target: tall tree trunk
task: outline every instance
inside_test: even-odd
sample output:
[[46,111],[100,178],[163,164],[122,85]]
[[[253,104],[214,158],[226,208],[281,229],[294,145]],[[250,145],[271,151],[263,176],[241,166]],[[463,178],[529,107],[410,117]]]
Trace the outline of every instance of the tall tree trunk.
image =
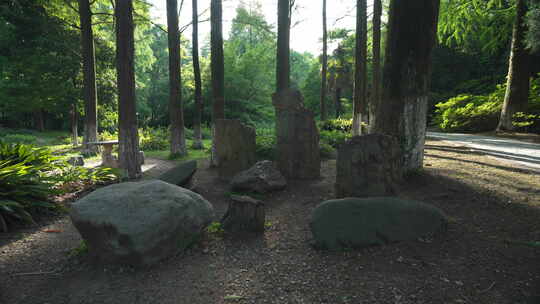
[[327,89],[327,68],[328,64],[327,45],[327,27],[326,0],[323,0],[323,48],[322,61],[321,84],[321,96],[320,103],[321,121],[325,121],[327,118],[326,99]]
[[198,0],[192,0],[192,51],[193,65],[195,88],[195,111],[193,119],[194,119],[194,132],[193,145],[192,145],[194,149],[204,149],[202,138],[201,122],[203,109],[202,90],[201,72],[200,70],[198,38],[198,8],[197,4]]
[[169,104],[170,126],[170,141],[171,145],[170,148],[171,155],[177,156],[181,156],[186,154],[183,111],[183,105],[181,93],[180,37],[178,15],[178,5],[177,0],[167,0],[167,12],[168,34],[169,66]]
[[95,59],[94,40],[92,26],[92,15],[89,0],[78,0],[81,31],[81,42],[83,70],[83,84],[85,108],[84,133],[83,142],[84,146],[83,149],[85,154],[94,154],[98,152],[98,146],[94,145],[88,145],[89,142],[96,142],[98,138],[97,121],[97,95],[96,82]]
[[33,115],[34,119],[34,127],[37,131],[41,132],[45,131],[45,121],[44,116],[43,109],[39,109],[35,111],[34,111]]
[[353,136],[359,136],[362,132],[362,116],[366,114],[367,104],[367,79],[366,63],[367,51],[367,0],[357,0],[356,33],[355,60],[354,98],[353,111],[353,124],[352,128]]
[[530,72],[529,68],[530,64],[530,56],[526,48],[525,37],[527,29],[525,22],[525,18],[527,11],[527,7],[526,0],[517,0],[517,10],[516,19],[513,30],[512,42],[507,81],[507,86],[503,105],[497,130],[499,131],[506,130],[510,131],[515,129],[512,123],[513,115],[519,112],[525,112],[527,109],[530,84]]
[[278,26],[277,49],[276,83],[276,91],[280,92],[289,88],[290,86],[290,51],[289,47],[290,41],[290,0],[278,0]]
[[71,122],[72,138],[72,142],[73,146],[78,146],[78,112],[76,103],[73,103],[72,106],[70,113],[71,111]]
[[372,60],[373,77],[372,82],[372,91],[370,107],[370,112],[372,119],[375,115],[377,106],[380,102],[381,96],[381,60],[380,56],[381,50],[381,27],[382,5],[382,0],[374,0],[373,9],[373,14],[372,25],[373,29],[372,40],[372,53],[373,51]]
[[211,0],[211,63],[212,85],[213,104],[212,119],[213,126],[212,130],[213,140],[211,158],[211,166],[217,166],[216,149],[220,149],[215,144],[215,121],[218,119],[225,119],[224,108],[224,63],[223,44],[222,21],[222,0]]
[[132,0],[116,0],[115,12],[116,20],[116,40],[117,46],[116,50],[117,72],[119,119],[119,159],[121,168],[125,169],[127,174],[127,178],[132,179],[141,177],[141,169],[139,159],[139,142],[137,126],[135,88],[134,57],[134,38],[133,5]]
[[404,172],[421,168],[423,164],[423,151],[425,139],[426,123],[426,115],[431,68],[432,51],[436,40],[436,33],[440,0],[413,0],[409,1],[391,0],[390,11],[383,77],[383,86],[381,102],[377,108],[377,114],[374,121],[374,132],[397,136],[400,143],[402,156],[402,165]]
[[337,119],[340,117],[341,113],[341,90],[343,90],[339,87],[336,87],[335,90],[335,118]]

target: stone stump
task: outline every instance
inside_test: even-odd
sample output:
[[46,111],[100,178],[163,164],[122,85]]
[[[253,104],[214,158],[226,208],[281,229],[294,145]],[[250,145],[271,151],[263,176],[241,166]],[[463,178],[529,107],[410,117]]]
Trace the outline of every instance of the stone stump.
[[391,136],[376,134],[361,136],[357,136],[341,145],[338,150],[337,165],[337,173],[335,187],[335,194],[337,198],[352,197],[368,197],[387,196],[395,194],[396,190],[396,186],[400,181],[402,176],[400,162],[400,150],[398,142],[396,138]]
[[239,196],[233,195],[229,204],[228,210],[221,220],[222,226],[225,231],[236,233],[239,232],[244,232],[263,233],[265,226],[265,207],[263,202],[254,199],[248,196]]
[[215,125],[215,136],[214,138],[216,161],[218,165],[218,173],[220,178],[225,179],[229,179],[240,172],[249,169],[255,163],[256,139],[256,134],[254,129],[243,124],[239,120],[221,119],[217,119]]
[[276,129],[277,143],[276,152],[277,166],[280,171],[286,178],[293,179],[315,179],[320,177],[320,165],[319,132],[314,119],[314,114],[309,110],[304,107],[302,94],[299,91],[290,89],[273,94],[273,102],[276,112]]

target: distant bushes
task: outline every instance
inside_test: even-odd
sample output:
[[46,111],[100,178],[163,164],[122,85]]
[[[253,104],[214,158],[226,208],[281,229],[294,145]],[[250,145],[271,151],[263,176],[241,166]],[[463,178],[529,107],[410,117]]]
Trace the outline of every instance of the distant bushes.
[[[499,120],[505,93],[505,85],[499,85],[493,93],[485,95],[459,95],[437,104],[433,123],[442,130],[448,132],[477,132],[490,131],[496,129]],[[540,132],[540,77],[532,82],[528,109],[526,113],[517,113],[513,118],[514,124],[517,128],[517,131],[528,132]]]

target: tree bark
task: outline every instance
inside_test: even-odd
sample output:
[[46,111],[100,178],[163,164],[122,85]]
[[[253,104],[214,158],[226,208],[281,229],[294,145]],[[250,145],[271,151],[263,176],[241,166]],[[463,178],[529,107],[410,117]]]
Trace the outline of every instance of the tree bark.
[[197,4],[198,0],[192,0],[192,47],[193,68],[194,72],[195,92],[195,102],[194,125],[193,127],[194,131],[194,135],[192,147],[195,149],[204,149],[202,138],[201,122],[203,109],[202,90],[201,72],[200,70],[198,38],[198,8]]
[[525,22],[525,18],[527,11],[527,5],[525,0],[517,0],[517,10],[516,19],[513,30],[512,38],[512,42],[507,80],[507,86],[503,105],[498,126],[496,131],[501,131],[506,130],[511,131],[515,129],[512,123],[513,115],[519,112],[525,112],[527,109],[530,84],[530,56],[526,48],[526,44],[525,37],[527,29]]
[[117,46],[116,50],[117,72],[119,119],[119,157],[120,167],[126,170],[127,178],[132,179],[141,177],[141,169],[139,159],[139,139],[138,137],[135,96],[134,50],[134,38],[133,5],[132,0],[116,0],[115,12],[116,22],[116,40]]
[[372,45],[372,53],[373,51],[372,60],[373,77],[372,82],[372,95],[370,107],[370,111],[371,117],[375,116],[377,106],[380,102],[381,96],[381,61],[380,57],[381,49],[381,24],[382,8],[382,4],[381,0],[374,0],[373,9],[373,15],[372,24],[373,28]]
[[94,145],[88,145],[89,142],[96,142],[98,138],[97,121],[97,97],[94,41],[92,26],[92,14],[89,0],[78,0],[81,31],[81,45],[83,69],[83,84],[85,108],[84,132],[83,141],[84,146],[83,150],[85,154],[94,154],[98,152],[98,146]]
[[169,64],[169,104],[170,126],[170,142],[171,144],[170,149],[171,155],[178,156],[186,155],[185,134],[184,129],[183,106],[181,91],[180,36],[178,21],[178,5],[177,0],[167,0],[167,12],[168,34]]
[[45,131],[45,121],[44,116],[43,109],[39,109],[35,111],[34,111],[33,115],[34,119],[34,127],[37,131],[41,132]]
[[397,136],[400,144],[403,170],[408,171],[422,168],[423,162],[423,151],[425,139],[427,102],[431,70],[431,62],[432,52],[436,39],[439,6],[440,0],[415,0],[409,1],[391,0],[383,78],[382,100],[377,109],[377,113],[374,120],[373,132]]
[[339,87],[336,87],[335,90],[335,118],[337,119],[340,117],[341,113],[341,90],[343,90]]
[[353,111],[353,122],[352,131],[354,136],[359,136],[362,132],[362,116],[366,114],[367,104],[366,96],[367,82],[366,80],[367,76],[366,66],[367,48],[367,0],[357,0],[356,33],[355,60],[354,98]]
[[71,115],[71,120],[72,138],[72,142],[73,146],[78,146],[78,115],[76,114],[78,114],[76,103],[72,104]]
[[213,126],[212,130],[213,140],[211,156],[211,166],[219,166],[216,160],[216,149],[220,149],[214,144],[215,140],[215,121],[218,119],[225,119],[224,108],[224,62],[223,45],[222,22],[222,0],[211,0],[211,63],[212,85],[213,107],[212,116]]
[[325,121],[327,118],[326,99],[327,89],[327,69],[328,63],[327,65],[328,60],[327,49],[327,27],[326,0],[323,0],[323,7],[322,11],[323,17],[323,48],[322,61],[321,84],[321,96],[320,103],[321,121]]
[[290,41],[290,0],[278,0],[278,26],[277,49],[276,83],[276,91],[279,92],[286,90],[290,87],[290,51],[289,47]]

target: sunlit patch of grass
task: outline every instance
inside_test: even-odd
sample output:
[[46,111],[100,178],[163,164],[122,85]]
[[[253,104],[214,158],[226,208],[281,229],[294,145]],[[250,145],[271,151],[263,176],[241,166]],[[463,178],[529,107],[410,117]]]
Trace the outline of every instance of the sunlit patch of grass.
[[169,160],[182,161],[195,160],[209,158],[210,156],[209,150],[211,146],[211,140],[203,140],[203,142],[205,149],[199,150],[191,148],[192,144],[192,140],[187,140],[186,145],[188,149],[188,154],[184,156],[171,157],[170,150],[149,151],[145,151],[145,157],[155,158],[163,160]]

